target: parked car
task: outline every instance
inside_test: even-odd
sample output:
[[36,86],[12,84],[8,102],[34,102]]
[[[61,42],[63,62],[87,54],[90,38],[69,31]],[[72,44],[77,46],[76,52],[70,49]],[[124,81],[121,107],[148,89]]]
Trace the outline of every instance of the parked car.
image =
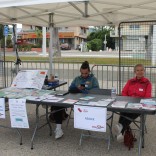
[[71,46],[67,43],[62,43],[60,46],[61,50],[71,50]]

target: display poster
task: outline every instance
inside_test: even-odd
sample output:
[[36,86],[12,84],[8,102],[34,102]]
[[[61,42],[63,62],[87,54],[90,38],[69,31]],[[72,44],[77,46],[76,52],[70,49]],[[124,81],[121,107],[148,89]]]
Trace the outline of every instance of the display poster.
[[3,118],[4,120],[5,116],[5,99],[4,98],[0,98],[0,118]]
[[17,75],[14,79],[12,83],[11,87],[22,88],[32,88],[41,89],[44,83],[45,78],[47,73],[47,70],[22,70],[20,71],[19,71]]
[[107,110],[106,108],[96,107],[82,106],[78,105],[74,105],[74,128],[82,129],[87,130],[95,131],[106,132],[106,120]]
[[9,107],[10,113],[11,127],[16,128],[29,128],[28,117],[27,118],[26,103],[26,99],[9,99]]

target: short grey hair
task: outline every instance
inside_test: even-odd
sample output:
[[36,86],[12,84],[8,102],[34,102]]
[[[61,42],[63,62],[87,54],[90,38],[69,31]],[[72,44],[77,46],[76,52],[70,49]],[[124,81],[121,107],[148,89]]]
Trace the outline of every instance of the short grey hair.
[[143,64],[136,64],[134,67],[134,72],[135,72],[137,67],[142,67],[145,71],[145,68]]

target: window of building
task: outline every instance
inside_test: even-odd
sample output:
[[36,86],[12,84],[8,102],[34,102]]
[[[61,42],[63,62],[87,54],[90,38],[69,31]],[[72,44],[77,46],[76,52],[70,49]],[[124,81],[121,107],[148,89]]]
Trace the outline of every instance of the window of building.
[[129,28],[132,29],[139,29],[140,27],[140,25],[134,24],[135,25],[130,25]]

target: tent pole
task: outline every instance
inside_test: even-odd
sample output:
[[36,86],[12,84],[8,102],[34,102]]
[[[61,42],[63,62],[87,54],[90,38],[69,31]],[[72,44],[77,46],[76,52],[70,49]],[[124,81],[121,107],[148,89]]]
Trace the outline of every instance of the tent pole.
[[53,40],[52,42],[53,28],[54,30],[53,16],[55,14],[51,13],[49,15],[49,27],[50,35],[49,48],[49,76],[52,76],[52,65],[53,53],[53,49],[52,45],[54,44],[52,44]]
[[18,73],[19,69],[19,65],[21,65],[21,59],[19,57],[17,46],[17,24],[13,24],[13,37],[14,45],[14,49],[16,53],[16,58],[15,67],[16,71],[15,69],[16,75]]
[[45,56],[46,56],[46,27],[42,27],[42,55]]

